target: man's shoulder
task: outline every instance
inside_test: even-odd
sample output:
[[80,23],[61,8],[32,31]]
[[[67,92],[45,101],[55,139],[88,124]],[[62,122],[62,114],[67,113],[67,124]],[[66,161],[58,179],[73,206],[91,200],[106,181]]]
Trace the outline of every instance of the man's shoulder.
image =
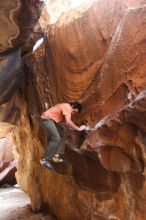
[[72,110],[72,109],[69,103],[64,103],[60,104],[60,106],[64,115],[70,115]]

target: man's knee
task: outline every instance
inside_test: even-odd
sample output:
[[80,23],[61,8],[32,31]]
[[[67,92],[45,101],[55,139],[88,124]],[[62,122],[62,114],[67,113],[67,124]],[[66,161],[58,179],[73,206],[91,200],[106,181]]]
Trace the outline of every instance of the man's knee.
[[61,138],[60,136],[55,136],[51,138],[53,139],[52,140],[58,144],[60,142]]

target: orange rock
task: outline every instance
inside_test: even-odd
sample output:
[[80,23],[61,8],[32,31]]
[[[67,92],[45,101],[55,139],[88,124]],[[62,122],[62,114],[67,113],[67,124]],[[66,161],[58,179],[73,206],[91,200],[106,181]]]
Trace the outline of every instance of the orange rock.
[[[124,220],[144,220],[146,216],[145,198],[146,194],[145,174],[146,117],[146,95],[144,90],[146,85],[145,68],[146,49],[145,44],[146,35],[145,26],[146,14],[145,1],[136,1],[103,0],[95,2],[87,8],[70,9],[67,13],[61,14],[57,21],[46,27],[43,18],[38,22],[45,30],[45,39],[40,48],[32,53],[27,54],[22,58],[25,65],[25,82],[19,91],[15,83],[11,84],[12,78],[16,83],[17,67],[14,72],[9,71],[9,58],[13,58],[14,54],[10,54],[6,61],[3,57],[4,70],[1,74],[3,92],[1,96],[0,116],[2,121],[14,123],[13,138],[19,158],[18,170],[16,174],[18,182],[24,190],[28,192],[31,200],[33,211],[39,211],[42,207],[51,210],[58,219],[68,220],[72,219],[99,220],[115,219]],[[95,130],[79,133],[67,131],[66,155],[69,164],[63,167],[54,166],[55,172],[48,171],[39,164],[39,159],[43,156],[44,148],[47,142],[47,136],[33,115],[39,113],[49,106],[64,101],[79,101],[83,103],[83,114],[75,119],[78,124],[85,122],[93,129],[95,125]],[[26,6],[26,15],[30,15],[31,19],[24,19],[24,23],[19,22],[18,26],[22,28],[22,24],[26,24],[25,29],[20,31],[20,35],[14,41],[18,47],[20,42],[31,48],[31,40],[26,43],[27,35],[31,36],[30,29],[34,26],[33,15],[38,19],[40,10],[38,6],[40,1],[37,1],[38,5],[34,10],[31,4],[23,5],[23,13]],[[10,88],[3,83],[10,72]],[[20,53],[16,64],[21,68]],[[13,117],[9,116],[17,109],[19,113]],[[15,29],[11,28],[14,32],[9,35],[14,36]],[[20,40],[24,37],[24,42]]]

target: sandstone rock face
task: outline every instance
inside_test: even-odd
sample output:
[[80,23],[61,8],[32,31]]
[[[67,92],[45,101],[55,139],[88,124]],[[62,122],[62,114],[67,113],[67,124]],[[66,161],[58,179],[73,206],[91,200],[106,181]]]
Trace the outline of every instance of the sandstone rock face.
[[[11,132],[15,146],[16,156],[19,160],[17,175],[17,180],[23,189],[29,193],[33,210],[48,209],[60,220],[78,220],[82,219],[91,220],[126,220],[144,220],[146,216],[146,207],[145,200],[146,192],[145,171],[146,161],[146,129],[145,122],[146,102],[145,79],[146,39],[146,12],[145,1],[127,0],[106,0],[104,1],[96,1],[86,7],[81,6],[77,9],[70,9],[65,13],[60,15],[54,24],[49,18],[47,27],[42,16],[39,21],[38,27],[44,28],[44,42],[37,50],[24,56],[23,60],[24,66],[22,66],[21,58],[19,49],[3,58],[1,62],[3,69],[0,73],[2,93],[0,95],[1,104],[0,109],[0,119],[8,125],[13,124]],[[47,136],[36,116],[50,106],[59,102],[79,101],[83,103],[83,113],[74,120],[79,124],[86,122],[93,130],[85,132],[67,131],[66,154],[69,163],[65,166],[54,165],[55,171],[51,172],[40,166],[39,160],[43,155],[44,149],[47,142]],[[31,2],[27,6],[24,3],[23,7],[29,10],[29,16],[33,17],[33,7],[35,4],[36,19],[34,23],[31,19],[23,19],[27,26],[34,26],[36,21],[39,17],[40,9],[37,4],[42,1]],[[34,41],[27,41],[24,32],[20,27],[24,36],[23,46],[25,53],[32,50]],[[56,2],[49,1],[50,10]],[[13,35],[17,32],[15,27],[9,35]],[[10,47],[5,43],[3,51]],[[33,34],[28,28],[30,39]],[[47,12],[45,8],[42,15],[43,17]],[[17,46],[20,38],[16,37]],[[13,69],[8,69],[13,62]],[[16,49],[15,44],[11,44]],[[9,79],[9,84],[5,83]],[[13,57],[17,58],[12,61]]]
[[12,160],[13,159],[12,148],[12,143],[11,139],[7,138],[1,138],[0,141],[0,159],[6,161],[4,162],[8,162]]
[[[18,87],[20,88],[21,81],[22,77],[22,63],[20,55],[20,51],[19,50],[15,52],[14,52],[1,61],[0,76],[0,103],[2,104],[12,98],[12,97],[14,93],[17,89]],[[7,112],[6,110],[5,114]],[[2,105],[1,108],[2,110]],[[2,113],[1,116],[2,118]]]
[[[15,173],[16,169],[14,168],[10,169],[8,168],[10,163],[14,158],[15,151],[13,153],[14,145],[12,138],[12,132],[13,126],[11,124],[3,123],[1,121],[0,126],[0,185],[5,183],[14,184],[16,181],[15,177]],[[4,171],[7,170],[8,170],[8,172]]]
[[[97,83],[100,69],[103,63],[104,56],[109,42],[114,31],[121,17],[124,12],[124,6],[119,1],[118,7],[120,8],[115,13],[113,19],[112,15],[114,11],[115,7],[116,1],[113,1],[111,5],[109,0],[105,3],[99,1],[93,5],[90,9],[83,13],[81,17],[75,18],[71,23],[65,22],[59,20],[57,24],[56,23],[49,26],[47,32],[47,43],[46,56],[47,62],[49,66],[50,78],[48,84],[53,85],[50,89],[52,93],[50,95],[54,101],[52,99],[52,103],[65,100],[81,100],[83,103],[86,100],[90,99],[89,95],[91,93],[93,97],[96,92]],[[105,15],[105,11],[107,12],[104,19],[101,18]],[[54,85],[53,81],[56,81],[55,85]],[[55,63],[51,64],[53,63],[55,58]],[[82,86],[80,89],[80,84]],[[66,91],[64,94],[64,90]]]
[[[145,44],[143,43],[146,34],[145,29],[145,25],[143,21],[146,19],[145,14],[145,8],[138,9],[129,9],[120,25],[118,26],[116,31],[114,35],[109,49],[106,55],[105,62],[102,68],[101,73],[100,85],[101,91],[100,90],[101,97],[98,98],[107,103],[102,106],[102,111],[106,111],[106,115],[108,113],[106,109],[109,111],[109,105],[111,105],[110,112],[112,111],[112,104],[115,110],[115,106],[113,102],[114,98],[111,97],[110,93],[116,96],[116,93],[120,92],[123,97],[121,97],[121,102],[123,99],[123,102],[129,99],[132,100],[132,98],[136,97],[140,92],[144,90],[145,86],[145,76],[144,72],[145,68],[145,64],[144,60],[145,54]],[[138,30],[140,25],[144,31]],[[107,75],[109,74],[110,76],[110,81]],[[139,76],[137,79],[137,72]],[[103,89],[107,87],[107,90]],[[133,27],[133,23],[135,24]]]
[[[19,100],[22,95],[24,91],[25,83],[25,79],[23,73],[20,48],[22,45],[24,48],[24,43],[28,42],[32,33],[34,26],[38,20],[43,6],[43,2],[38,0],[36,1],[33,0],[28,2],[29,1],[2,1],[0,3],[0,12],[1,16],[0,21],[0,33],[1,37],[0,42],[0,121],[1,121],[0,125],[1,135],[0,133],[1,147],[1,152],[2,150],[1,158],[4,162],[3,166],[1,170],[2,171],[9,166],[9,162],[14,158],[12,154],[10,158],[9,152],[7,148],[7,144],[2,141],[7,139],[7,143],[10,139],[7,137],[14,138],[13,132],[16,124],[18,123],[20,114],[19,115],[20,109],[18,106]],[[8,183],[12,183],[14,179],[15,171],[14,173],[14,169],[4,180]],[[9,144],[9,148],[16,148],[12,140]],[[18,159],[20,155],[16,153],[14,156]],[[33,47],[33,44],[30,46]]]
[[33,29],[33,28],[37,21],[40,15],[42,9],[43,3],[43,1],[39,0],[30,0],[28,5],[28,1],[24,0],[13,0],[15,1],[8,0],[6,1],[2,0],[0,3],[0,15],[1,13],[0,28],[1,26],[0,33],[1,37],[0,44],[0,55],[4,55],[11,52],[12,51],[21,46],[27,41]]

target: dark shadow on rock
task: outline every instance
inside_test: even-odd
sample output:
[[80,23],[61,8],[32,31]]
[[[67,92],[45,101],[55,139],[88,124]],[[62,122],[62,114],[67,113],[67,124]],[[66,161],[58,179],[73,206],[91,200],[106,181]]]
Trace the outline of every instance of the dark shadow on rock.
[[0,67],[0,104],[4,104],[3,103],[8,101],[13,95],[15,91],[19,88],[20,88],[21,84],[22,72],[22,63],[20,54],[20,50],[17,50],[8,57],[8,58],[1,62]]
[[68,173],[68,169],[69,167],[67,162],[65,163],[55,163],[51,162],[52,166],[53,164],[54,171],[58,173],[58,174],[67,175]]
[[85,189],[92,191],[101,192],[117,192],[121,181],[120,180],[120,176],[118,173],[105,170],[101,164],[95,152],[87,152],[85,153],[79,150],[74,149],[66,148],[66,154],[68,159],[72,165],[73,167],[73,175],[75,179],[75,180],[79,185]]

